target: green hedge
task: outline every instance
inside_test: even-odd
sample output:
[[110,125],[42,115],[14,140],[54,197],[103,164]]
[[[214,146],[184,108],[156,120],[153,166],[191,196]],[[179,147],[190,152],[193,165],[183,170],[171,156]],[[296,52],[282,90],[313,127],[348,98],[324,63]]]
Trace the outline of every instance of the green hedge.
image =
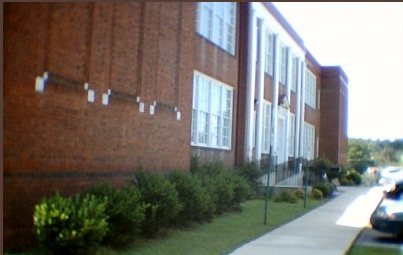
[[279,192],[279,193],[275,195],[274,200],[276,202],[282,202],[295,203],[298,201],[298,197],[296,196],[295,192],[293,192],[287,189],[284,189]]
[[334,190],[332,184],[328,182],[324,182],[326,183],[319,183],[314,185],[313,188],[313,189],[317,189],[321,191],[323,195],[324,198],[330,198],[332,195]]
[[135,170],[135,180],[131,183],[137,186],[141,194],[141,202],[149,205],[146,210],[146,218],[142,226],[142,231],[146,237],[153,237],[162,229],[171,225],[175,222],[175,219],[183,208],[182,204],[180,202],[177,191],[174,184],[169,181],[164,175],[152,172],[148,172],[141,170]]
[[95,186],[88,190],[88,193],[94,195],[100,199],[104,199],[107,198],[106,211],[108,217],[109,230],[104,238],[103,243],[109,246],[121,248],[126,245],[131,241],[132,241],[141,234],[141,227],[145,220],[145,211],[149,205],[141,201],[141,195],[138,189],[134,186],[129,186],[122,188],[113,188],[107,183],[103,183]]
[[202,165],[198,162],[198,158],[194,157],[191,164],[191,172],[177,171],[172,171],[165,174],[145,171],[140,168],[134,171],[134,177],[124,188],[113,188],[107,183],[102,183],[94,186],[84,192],[85,197],[63,198],[58,194],[50,199],[43,198],[42,202],[36,206],[34,216],[37,236],[42,246],[54,254],[91,254],[107,247],[118,249],[124,248],[140,237],[152,238],[162,231],[172,227],[188,226],[193,222],[202,222],[209,221],[217,215],[225,212],[242,210],[241,203],[252,197],[256,184],[256,174],[259,169],[254,164],[247,164],[235,170],[227,169],[220,163],[216,162]]
[[40,245],[48,252],[52,254],[70,255],[71,254],[89,254],[98,248],[101,242],[108,230],[108,226],[107,217],[105,213],[106,204],[106,200],[102,201],[93,196],[87,195],[82,198],[79,194],[74,198],[64,198],[57,193],[55,196],[48,198],[43,198],[39,204],[35,205],[34,216],[34,225],[35,233]]
[[323,194],[321,190],[314,188],[311,193],[311,198],[316,199],[314,200],[319,200],[323,199]]
[[183,207],[176,218],[175,222],[179,225],[188,225],[192,221],[202,222],[211,220],[214,217],[215,205],[211,198],[210,194],[208,192],[206,187],[202,186],[201,180],[190,174],[182,171],[173,171],[168,174],[168,180],[175,185],[175,189],[177,190],[179,199]]

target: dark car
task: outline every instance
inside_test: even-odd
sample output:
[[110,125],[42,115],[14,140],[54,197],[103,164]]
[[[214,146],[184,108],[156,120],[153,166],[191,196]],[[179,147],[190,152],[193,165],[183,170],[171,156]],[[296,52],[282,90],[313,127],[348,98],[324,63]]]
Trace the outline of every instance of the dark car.
[[389,233],[396,235],[400,237],[403,236],[403,181],[395,184],[391,191],[385,193],[381,201],[370,217],[370,222],[373,228],[379,231]]

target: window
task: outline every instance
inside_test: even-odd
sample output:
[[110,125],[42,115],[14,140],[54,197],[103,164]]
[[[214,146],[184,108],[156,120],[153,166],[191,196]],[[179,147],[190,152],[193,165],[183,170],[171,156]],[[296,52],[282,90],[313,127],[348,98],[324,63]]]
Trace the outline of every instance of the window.
[[236,9],[236,2],[199,2],[197,6],[197,32],[223,49],[232,54],[234,54],[235,50],[235,31]]
[[304,123],[304,139],[303,137],[304,145],[303,144],[304,148],[303,154],[304,158],[308,159],[309,160],[313,159],[315,146],[315,128],[314,126],[307,123]]
[[305,91],[305,103],[313,108],[316,108],[316,77],[308,70],[306,70],[306,74]]
[[202,146],[216,148],[231,149],[232,119],[233,89],[230,87],[212,78],[197,72],[194,75],[192,113],[191,138],[191,144],[197,146]]
[[268,31],[266,31],[266,35],[265,54],[265,72],[271,76],[273,76],[273,72],[274,54],[274,35]]
[[265,101],[263,105],[263,120],[262,125],[263,131],[263,135],[262,152],[265,153],[270,153],[271,127],[271,104]]
[[292,58],[291,69],[291,90],[295,92],[296,92],[297,85],[298,69],[298,58],[293,54]]
[[285,45],[283,44],[281,44],[280,51],[280,84],[281,82],[284,86],[286,83],[286,75],[287,57],[287,49]]
[[294,156],[295,152],[295,116],[294,114],[290,114],[290,127],[289,132],[290,130],[289,139],[289,154],[290,156]]

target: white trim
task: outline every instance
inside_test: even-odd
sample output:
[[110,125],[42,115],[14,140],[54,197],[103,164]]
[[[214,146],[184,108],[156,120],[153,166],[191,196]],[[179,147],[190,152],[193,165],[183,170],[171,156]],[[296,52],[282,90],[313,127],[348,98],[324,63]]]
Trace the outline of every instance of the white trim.
[[[212,42],[220,48],[228,52],[233,55],[235,54],[236,30],[237,2],[198,2],[197,6],[196,25],[196,32],[208,40]],[[202,25],[206,25],[207,22],[207,27]],[[220,15],[220,10],[222,12]],[[228,40],[229,36],[231,38]]]
[[[193,94],[191,126],[191,145],[194,146],[230,150],[232,145],[233,114],[234,94],[234,88],[205,74],[198,71],[194,70],[193,83]],[[231,92],[230,105],[226,106],[227,102],[223,100],[227,100],[228,92]],[[199,130],[201,124],[204,124],[204,131]],[[202,89],[203,86],[208,86],[208,91]],[[201,141],[200,134],[204,133],[203,138],[204,141]],[[212,101],[214,95],[220,99]],[[228,134],[226,135],[223,133],[227,128]],[[227,111],[230,116],[224,116]],[[224,124],[227,119],[228,127]],[[216,126],[217,130],[211,128]],[[200,122],[205,118],[204,123]],[[229,140],[224,141],[225,137]],[[223,107],[228,107],[228,109],[224,109]],[[214,94],[214,92],[218,92],[218,94]],[[203,119],[199,119],[202,115]],[[203,99],[207,100],[209,101],[203,101]],[[215,106],[216,111],[213,110]],[[219,121],[214,122],[215,119]]]
[[247,95],[246,106],[246,116],[245,139],[245,155],[247,160],[252,160],[253,144],[253,128],[254,122],[253,118],[254,114],[254,105],[255,87],[256,67],[257,45],[257,21],[254,9],[250,9],[250,13],[249,32],[249,38],[250,46],[248,49],[248,66],[251,68],[248,68],[247,81],[247,90],[246,97]]
[[255,154],[256,159],[258,162],[261,158],[262,140],[263,135],[262,132],[263,111],[264,89],[264,78],[265,72],[264,70],[266,57],[265,56],[265,45],[266,41],[265,34],[266,34],[265,27],[263,19],[259,19],[258,26],[259,24],[259,37],[260,41],[259,46],[259,57],[258,55],[259,71],[257,77],[258,78],[257,85],[257,104],[258,102],[257,109],[257,120],[256,118],[257,123],[256,127]]

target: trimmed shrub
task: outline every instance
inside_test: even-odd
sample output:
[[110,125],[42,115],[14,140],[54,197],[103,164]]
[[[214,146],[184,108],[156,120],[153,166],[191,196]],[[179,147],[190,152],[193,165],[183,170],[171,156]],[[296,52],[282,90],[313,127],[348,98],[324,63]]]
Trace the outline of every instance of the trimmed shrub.
[[346,178],[340,180],[340,185],[345,186],[354,186],[355,184],[356,183],[352,180],[350,180]]
[[197,167],[193,167],[193,174],[202,181],[202,185],[206,188],[210,195],[215,206],[215,213],[220,214],[224,212],[237,210],[241,209],[240,203],[246,200],[251,195],[251,189],[246,179],[233,173],[226,169],[222,163],[218,162],[213,162],[204,165],[200,165]]
[[305,191],[303,189],[299,188],[298,190],[297,188],[294,192],[295,196],[300,199],[304,199],[305,197]]
[[235,186],[228,175],[229,174],[227,174],[222,173],[217,175],[210,177],[210,183],[212,186],[210,187],[210,191],[214,193],[215,197],[215,201],[216,213],[220,214],[224,212],[231,211],[232,205],[233,205],[232,201],[234,198],[234,190]]
[[58,193],[54,196],[49,198],[43,198],[39,204],[35,205],[34,216],[34,227],[36,236],[41,246],[48,252],[55,254],[67,255],[72,254],[90,254],[98,248],[108,229],[107,217],[105,213],[106,203],[106,199],[102,201],[93,196],[87,195],[82,198],[79,194],[74,198],[63,198]]
[[255,162],[247,162],[243,164],[242,165],[235,168],[235,173],[240,176],[245,178],[249,184],[251,188],[251,196],[257,196],[260,192],[259,188],[260,188],[261,183],[259,179],[262,175],[263,174],[259,167],[259,165]]
[[333,192],[333,188],[331,183],[327,182],[323,183],[319,183],[313,186],[314,190],[316,188],[322,192],[324,198],[330,198],[332,196]]
[[94,195],[100,199],[107,198],[106,211],[108,218],[109,231],[104,238],[103,243],[111,246],[115,248],[122,248],[137,237],[141,232],[141,227],[145,219],[145,211],[148,206],[144,202],[140,202],[141,198],[141,195],[138,189],[134,186],[130,186],[119,189],[113,188],[108,183],[104,183],[93,187],[87,193]]
[[191,221],[198,221],[198,222],[211,220],[214,216],[215,206],[206,188],[202,186],[201,180],[189,174],[182,171],[173,171],[169,173],[168,178],[170,182],[174,184],[180,201],[183,207],[176,218],[175,223],[181,225],[187,225]]
[[279,192],[279,193],[275,195],[274,201],[277,202],[281,202],[296,203],[298,200],[297,196],[292,192],[289,190],[284,189]]
[[316,199],[314,200],[319,200],[323,199],[323,194],[321,190],[314,188],[311,193],[311,198]]
[[347,174],[346,179],[351,181],[356,185],[360,185],[362,182],[362,178],[360,173],[353,169],[349,169]]
[[251,197],[252,190],[250,185],[247,180],[243,177],[236,175],[230,175],[231,180],[233,184],[234,190],[234,194],[232,202],[232,209],[235,210],[240,210],[242,209],[240,204],[245,201],[249,198]]
[[135,184],[138,188],[141,194],[141,202],[149,205],[146,210],[146,218],[142,226],[142,231],[146,237],[152,237],[156,235],[158,231],[173,224],[175,219],[183,208],[178,197],[178,193],[175,188],[175,185],[170,182],[164,175],[156,173],[148,172],[141,170],[135,170],[135,179],[132,184]]
[[334,165],[329,159],[324,156],[321,156],[313,160],[311,167],[311,171],[317,175],[321,175],[325,173],[330,169],[331,165]]
[[194,175],[200,172],[201,166],[199,158],[197,155],[193,155],[190,160],[190,173]]

